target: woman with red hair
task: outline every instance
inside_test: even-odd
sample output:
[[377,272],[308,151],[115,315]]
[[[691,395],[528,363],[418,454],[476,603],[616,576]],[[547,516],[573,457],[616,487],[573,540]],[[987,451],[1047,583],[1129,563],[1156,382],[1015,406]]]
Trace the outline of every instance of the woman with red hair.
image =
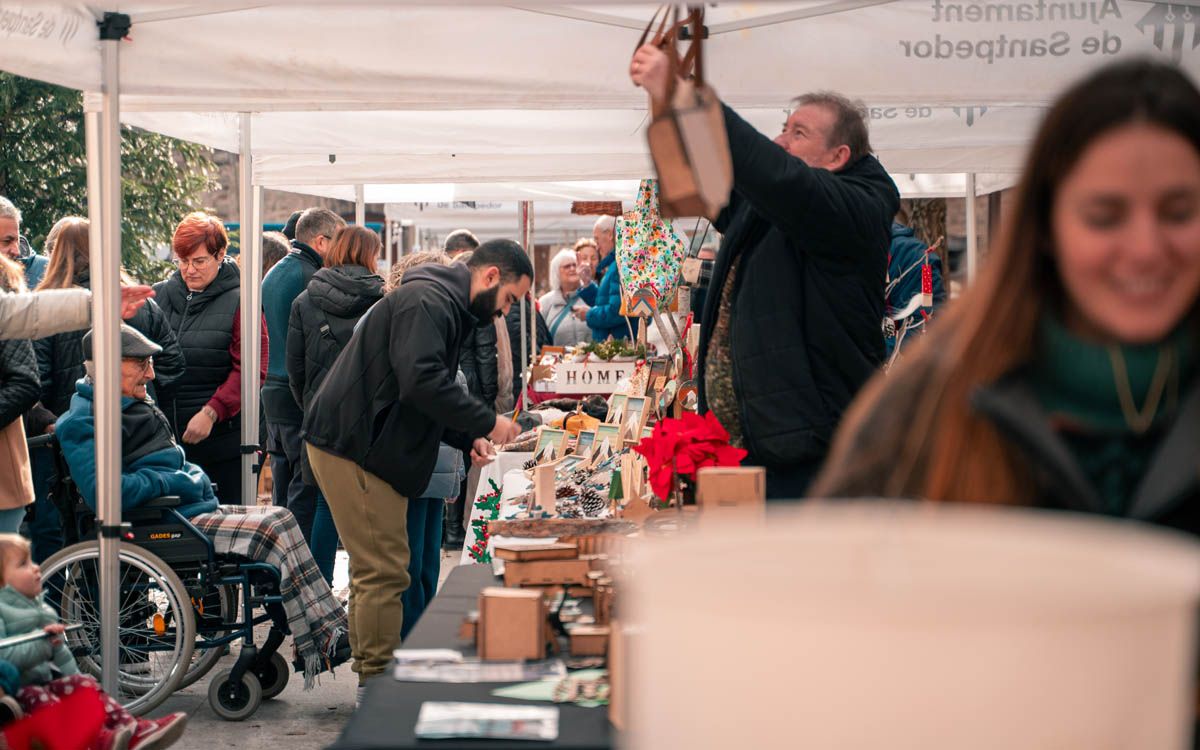
[[[184,375],[170,387],[159,391],[160,404],[189,459],[200,466],[215,484],[222,504],[241,505],[240,398],[240,270],[226,255],[228,236],[220,218],[201,212],[188,214],[177,226],[171,243],[178,271],[154,287],[157,299],[179,341],[186,363]],[[259,377],[265,377],[268,342],[265,321],[261,332],[262,370]]]

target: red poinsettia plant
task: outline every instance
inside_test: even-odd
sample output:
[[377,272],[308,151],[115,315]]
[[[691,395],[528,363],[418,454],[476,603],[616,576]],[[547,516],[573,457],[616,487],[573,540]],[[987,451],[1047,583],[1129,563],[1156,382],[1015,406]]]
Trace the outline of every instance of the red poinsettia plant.
[[675,474],[695,481],[698,469],[709,467],[737,467],[747,455],[747,451],[730,446],[730,436],[711,411],[702,416],[685,411],[681,419],[662,419],[655,426],[651,435],[643,439],[633,450],[645,458],[649,468],[649,478],[652,489],[658,498],[665,499],[670,495]]

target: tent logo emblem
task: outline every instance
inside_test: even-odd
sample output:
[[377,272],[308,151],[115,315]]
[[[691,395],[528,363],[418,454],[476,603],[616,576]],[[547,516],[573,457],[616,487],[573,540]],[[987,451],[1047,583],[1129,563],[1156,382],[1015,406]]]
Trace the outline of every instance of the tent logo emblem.
[[[1190,48],[1194,49],[1200,46],[1200,34],[1198,34],[1197,21],[1200,10],[1187,5],[1168,3],[1154,3],[1144,16],[1134,25],[1143,35],[1153,31],[1153,42],[1156,48],[1163,52],[1169,52],[1173,61],[1179,64],[1185,45],[1185,36],[1189,25],[1193,28]],[[1166,38],[1169,31],[1170,39]]]
[[60,40],[65,45],[75,37],[80,27],[80,20],[78,16],[74,14],[69,14],[65,19],[60,31]]
[[970,127],[974,125],[976,121],[982,118],[988,110],[988,106],[971,106],[967,107],[953,107],[955,115],[965,120],[967,126]]

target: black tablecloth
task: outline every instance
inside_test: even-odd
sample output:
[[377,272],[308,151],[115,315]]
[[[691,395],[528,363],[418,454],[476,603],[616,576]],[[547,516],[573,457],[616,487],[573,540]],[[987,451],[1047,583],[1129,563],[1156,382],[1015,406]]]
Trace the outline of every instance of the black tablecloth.
[[[476,749],[483,747],[512,748],[558,748],[608,750],[613,744],[606,708],[582,708],[567,704],[560,705],[559,738],[553,742],[538,742],[452,739],[438,740],[416,740],[414,731],[421,704],[426,701],[444,701],[529,704],[524,701],[496,697],[489,694],[499,684],[460,684],[398,682],[388,674],[369,681],[362,707],[357,710],[331,750],[380,750],[386,748],[435,748],[439,750]],[[478,592],[488,585],[500,585],[488,565],[464,565],[454,569],[409,636],[403,647],[415,649],[442,648],[461,649],[465,655],[473,655],[475,650],[463,648],[457,640],[457,633],[466,613],[478,607]]]

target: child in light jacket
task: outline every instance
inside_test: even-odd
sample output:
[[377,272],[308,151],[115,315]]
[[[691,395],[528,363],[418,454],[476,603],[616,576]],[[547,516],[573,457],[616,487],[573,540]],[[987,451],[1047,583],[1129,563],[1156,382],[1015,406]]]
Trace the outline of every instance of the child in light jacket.
[[40,567],[32,561],[30,542],[17,534],[0,534],[0,618],[0,638],[42,631],[47,637],[0,649],[0,659],[13,665],[19,675],[19,688],[15,697],[24,713],[32,713],[40,707],[56,703],[80,688],[88,687],[98,691],[105,704],[105,722],[90,746],[90,750],[162,750],[181,738],[188,716],[180,712],[155,720],[139,720],[124,709],[119,702],[101,691],[93,677],[81,674],[73,656],[63,641],[65,628],[51,608],[44,602]]

